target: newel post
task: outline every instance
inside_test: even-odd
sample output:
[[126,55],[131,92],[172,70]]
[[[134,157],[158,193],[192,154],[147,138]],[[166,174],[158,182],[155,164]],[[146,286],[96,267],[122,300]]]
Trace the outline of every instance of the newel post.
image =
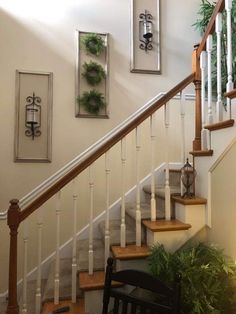
[[10,201],[10,206],[8,211],[8,215],[7,222],[10,229],[10,242],[9,265],[9,273],[8,296],[8,304],[6,313],[9,314],[19,314],[19,308],[17,298],[17,239],[18,229],[20,221],[20,209],[18,203],[19,201],[16,199],[14,199]]
[[201,101],[201,76],[200,63],[200,59],[198,56],[197,52],[199,45],[194,45],[194,50],[192,56],[192,69],[193,73],[195,73],[194,83],[195,87],[195,138],[193,142],[193,151],[200,150],[201,150],[201,130],[202,126]]

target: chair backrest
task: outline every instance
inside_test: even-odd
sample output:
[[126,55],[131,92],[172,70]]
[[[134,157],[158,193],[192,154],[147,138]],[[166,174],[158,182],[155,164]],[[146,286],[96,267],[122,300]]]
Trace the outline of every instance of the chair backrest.
[[[108,258],[107,262],[105,282],[103,298],[103,310],[102,314],[108,314],[108,310],[110,298],[114,298],[113,314],[123,313],[124,314],[129,313],[133,314],[138,313],[143,314],[168,313],[175,314],[180,313],[180,276],[177,276],[173,287],[169,287],[161,281],[150,274],[142,271],[132,269],[115,272],[113,272],[113,258]],[[134,289],[130,292],[126,292],[125,289],[120,289],[112,288],[111,281],[116,281],[130,286]]]

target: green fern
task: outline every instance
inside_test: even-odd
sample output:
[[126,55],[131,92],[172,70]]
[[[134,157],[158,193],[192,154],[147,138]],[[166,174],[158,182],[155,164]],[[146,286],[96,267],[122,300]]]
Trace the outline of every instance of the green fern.
[[197,313],[201,314],[216,313],[232,313],[233,299],[232,279],[236,278],[236,267],[234,262],[228,257],[223,254],[223,251],[211,245],[201,243],[194,246],[180,250],[174,253],[170,253],[166,251],[163,245],[157,245],[153,246],[151,255],[149,259],[150,272],[165,282],[169,284],[173,283],[174,277],[177,272],[181,274],[182,278],[181,289],[181,313],[188,314],[193,314]]

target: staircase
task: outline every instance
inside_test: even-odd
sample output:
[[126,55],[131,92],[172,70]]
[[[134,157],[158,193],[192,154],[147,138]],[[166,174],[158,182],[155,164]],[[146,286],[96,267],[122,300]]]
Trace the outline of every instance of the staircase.
[[[171,250],[175,250],[181,246],[189,239],[196,235],[205,225],[205,208],[206,200],[198,198],[192,199],[183,199],[180,195],[180,169],[170,169],[171,212],[171,221],[165,221],[165,170],[159,176],[159,185],[155,189],[155,198],[157,207],[156,216],[159,218],[155,221],[151,221],[151,211],[150,207],[151,191],[151,185],[147,184],[143,186],[143,201],[140,205],[142,224],[142,246],[136,246],[136,234],[135,230],[136,220],[136,202],[129,202],[125,204],[126,212],[126,247],[120,247],[120,220],[115,219],[110,221],[110,255],[114,257],[116,261],[116,270],[131,268],[148,270],[148,263],[147,258],[150,253],[150,247],[157,242],[162,243]],[[77,254],[78,258],[77,265],[77,304],[80,305],[79,313],[88,313],[93,314],[101,312],[102,297],[104,282],[104,269],[105,261],[104,256],[105,244],[104,242],[106,229],[104,219],[98,223],[96,235],[99,235],[93,240],[94,262],[93,275],[89,275],[88,268],[89,263],[88,256],[89,239],[77,240]],[[59,263],[60,265],[60,305],[54,306],[55,309],[66,304],[73,308],[74,305],[69,301],[71,298],[71,284],[72,280],[71,267],[72,262],[71,258],[61,258]],[[43,313],[47,314],[50,308],[51,312],[54,298],[54,282],[55,260],[53,260],[49,268],[47,279],[42,290]],[[35,297],[32,293],[37,284],[35,280],[28,283],[28,305],[28,309],[29,313],[35,313]],[[191,220],[191,224],[186,222]]]
[[[191,74],[164,95],[157,96],[91,148],[70,163],[39,187],[22,200],[11,200],[8,212],[8,223],[10,230],[9,297],[6,314],[29,313],[46,313],[65,304],[71,306],[71,313],[97,314],[101,312],[102,289],[104,284],[104,268],[107,257],[113,255],[116,261],[116,269],[133,268],[147,269],[147,258],[150,253],[150,247],[157,242],[163,244],[168,250],[173,251],[181,247],[189,240],[198,236],[200,231],[208,224],[210,226],[210,213],[207,207],[207,174],[212,162],[220,153],[213,144],[212,135],[215,131],[235,129],[229,99],[235,97],[232,80],[232,66],[228,68],[227,99],[227,112],[221,112],[222,92],[218,89],[216,113],[212,108],[212,90],[208,87],[208,106],[206,106],[205,90],[200,87],[205,85],[206,62],[205,58],[208,54],[208,64],[210,64],[212,50],[210,44],[210,39],[215,29],[216,17],[226,7],[228,16],[230,15],[232,4],[229,0],[219,0],[200,45],[193,51],[193,68]],[[57,237],[55,251],[47,260],[52,260],[46,271],[42,259],[43,248],[42,235],[42,221],[39,214],[37,222],[37,264],[34,273],[36,281],[28,281],[28,242],[29,236],[26,231],[23,236],[23,268],[22,293],[17,293],[17,232],[20,226],[26,223],[36,210],[40,211],[42,206],[48,201],[52,202],[55,196],[56,215],[53,234]],[[183,189],[180,183],[180,169],[185,162],[186,152],[185,131],[185,113],[183,97],[186,87],[193,82],[195,86],[195,135],[192,152],[193,162],[199,174],[195,187],[196,195],[202,195],[189,200],[181,197]],[[61,213],[63,189],[67,187],[72,181],[73,215],[71,222],[72,239],[68,241],[68,248],[65,253],[60,245]],[[170,112],[174,105],[173,98],[180,94],[180,126],[182,137],[177,145],[181,147],[181,156],[178,161],[178,166],[172,167],[170,160],[170,146],[177,143],[170,143]],[[120,145],[120,158],[121,196],[113,207],[110,203],[111,181],[110,173],[111,171],[110,160],[111,151],[117,144]],[[104,196],[106,205],[103,213],[94,219],[96,208],[94,167],[96,162],[104,157],[105,166]],[[150,173],[146,179],[142,179],[140,175],[141,157],[140,159],[141,141],[140,130],[144,122],[149,122],[150,158]],[[126,189],[127,171],[127,150],[126,139],[130,134],[134,134],[135,142],[135,170],[136,184],[128,193]],[[88,171],[88,205],[87,209],[79,208],[78,204],[77,181],[85,170]],[[163,133],[165,138],[163,167],[156,163],[156,148],[158,135]],[[78,236],[78,219],[80,210],[89,210],[89,224]],[[164,112],[163,126],[155,125],[155,114]],[[231,39],[228,38],[228,64],[232,64],[230,46]],[[218,66],[217,78],[221,83],[221,74]],[[221,28],[217,24],[217,32]],[[222,56],[218,54],[219,61]],[[207,70],[211,72],[210,65]],[[208,83],[210,75],[208,72]]]

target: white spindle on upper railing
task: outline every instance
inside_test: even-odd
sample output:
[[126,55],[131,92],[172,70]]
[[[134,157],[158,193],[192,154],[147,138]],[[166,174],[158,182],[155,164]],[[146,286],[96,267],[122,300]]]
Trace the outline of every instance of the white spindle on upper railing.
[[110,174],[109,155],[109,150],[105,155],[105,164],[106,182],[106,209],[105,216],[106,214],[105,223],[105,267],[103,268],[106,268],[107,260],[110,254],[110,235],[109,216],[110,197]]
[[[232,0],[225,0],[225,7],[227,14],[227,84],[226,88],[227,92],[228,92],[232,91],[233,87],[232,67],[232,25],[231,18],[232,4]],[[231,102],[230,98],[227,98],[227,113],[228,119],[231,119]]]
[[218,122],[222,121],[223,117],[222,98],[222,84],[221,65],[221,61],[222,57],[221,52],[221,44],[222,24],[222,14],[220,13],[218,13],[216,17],[216,21],[215,23],[216,27],[217,41],[217,104],[216,108],[217,122]]
[[122,171],[122,185],[121,190],[122,188],[121,203],[121,224],[120,229],[121,227],[120,234],[120,241],[121,247],[125,247],[126,245],[126,233],[125,214],[125,202],[126,178],[126,138],[123,138],[121,141],[121,153]]
[[141,246],[141,218],[140,199],[140,151],[141,147],[140,140],[140,129],[138,126],[136,129],[136,246]]
[[41,270],[42,252],[42,224],[43,226],[42,219],[42,215],[41,210],[40,210],[37,216],[37,220],[38,238],[38,243],[37,247],[38,247],[37,273],[36,286],[35,305],[36,306],[35,309],[36,314],[40,314],[41,312],[42,297],[41,286],[41,280],[42,274]]
[[24,314],[28,312],[27,309],[27,278],[28,252],[28,222],[26,221],[24,222],[23,239],[23,285],[22,310],[22,314],[24,313]]
[[[183,90],[180,94],[180,108],[181,126],[181,161],[183,167],[185,163],[185,96],[183,92]],[[183,195],[184,191],[184,187],[182,181],[183,180],[180,180],[180,184],[181,196]]]
[[61,191],[59,191],[56,196],[56,249],[55,264],[55,268],[54,287],[54,304],[59,304],[59,294],[60,278],[59,273],[60,275],[60,222],[61,202]]
[[77,202],[78,198],[77,187],[77,181],[76,177],[73,181],[73,227],[72,246],[72,303],[76,303],[76,296],[77,290],[76,292],[77,274]]
[[208,149],[207,140],[207,131],[204,127],[206,124],[206,94],[205,90],[206,80],[206,76],[207,70],[206,72],[207,66],[207,55],[206,51],[202,51],[200,57],[201,78],[201,105],[202,121],[201,140],[201,148],[202,150],[206,150]]
[[208,124],[212,124],[213,122],[212,102],[212,60],[212,35],[208,35],[207,42],[207,64],[208,72],[207,70],[208,76]]
[[151,221],[156,221],[156,212],[157,208],[156,207],[155,188],[155,153],[156,135],[154,123],[154,115],[151,115],[150,120],[150,127],[151,145]]
[[170,194],[169,175],[169,104],[167,104],[169,103],[165,104],[165,126],[166,136],[165,140],[166,156],[165,178],[165,218],[166,220],[170,220],[171,218],[171,205]]
[[94,205],[94,183],[93,170],[93,166],[92,164],[89,168],[89,179],[90,197],[90,208],[89,227],[89,249],[88,253],[89,267],[89,275],[92,275],[93,273],[94,263],[94,259],[93,240],[93,223]]

